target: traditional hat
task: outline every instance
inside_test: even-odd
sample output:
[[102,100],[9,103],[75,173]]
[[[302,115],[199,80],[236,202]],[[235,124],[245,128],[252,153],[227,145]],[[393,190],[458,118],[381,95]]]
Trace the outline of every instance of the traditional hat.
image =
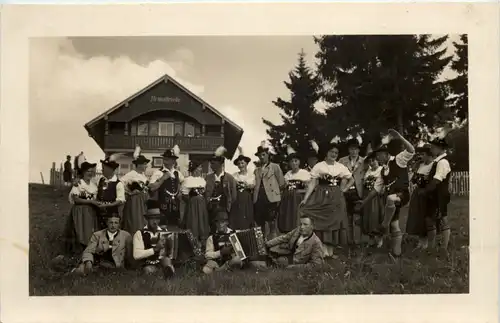
[[79,166],[79,170],[81,174],[85,173],[88,170],[96,167],[97,164],[95,163],[90,163],[86,161],[85,161],[80,165]]
[[376,154],[373,150],[372,152],[368,153],[365,158],[364,161],[366,163],[370,161],[371,160],[376,159]]
[[340,137],[338,136],[334,136],[330,141],[328,146],[328,150],[330,150],[334,148],[340,149],[340,144],[339,146],[340,141]]
[[392,138],[388,135],[390,134],[386,134],[384,135],[383,135],[380,141],[380,145],[374,150],[374,153],[381,152],[389,152],[389,149],[388,144],[390,143],[391,139]]
[[423,153],[430,154],[431,150],[431,148],[429,144],[425,144],[425,145],[418,147],[415,148],[416,152],[421,153]]
[[255,156],[258,156],[260,153],[265,152],[269,154],[273,154],[274,152],[271,145],[270,147],[266,140],[262,141],[260,146],[257,147],[257,151],[255,154]]
[[452,129],[453,128],[449,125],[444,125],[446,126],[437,129],[437,134],[435,138],[428,143],[431,145],[436,146],[444,149],[449,147],[448,142],[447,144],[446,138],[448,134]]
[[260,165],[260,161],[253,161],[253,163],[255,167],[259,167]]
[[161,215],[159,202],[155,200],[150,200],[152,199],[146,201],[147,209],[146,214],[143,215],[147,218],[159,218]]
[[215,215],[215,221],[218,222],[224,221],[228,221],[228,215],[226,211],[222,210],[218,210]]
[[116,153],[106,157],[104,160],[100,160],[103,166],[111,167],[109,168],[115,169],[119,167],[119,163],[117,161],[118,157],[119,157],[125,154],[121,153]]
[[287,147],[287,154],[286,158],[288,162],[289,161],[293,159],[299,159],[300,161],[300,157],[298,153],[289,145]]
[[180,149],[178,145],[176,145],[171,149],[167,149],[162,155],[162,157],[167,158],[177,159],[180,157],[178,157],[180,153]]
[[355,147],[359,149],[360,147],[360,143],[356,138],[352,138],[347,141],[347,146],[348,148],[353,147]]
[[242,160],[246,162],[247,165],[251,160],[252,159],[248,157],[243,154],[243,150],[242,147],[239,146],[238,149],[239,154],[237,158],[233,161],[234,165],[236,165]]
[[190,160],[189,162],[188,169],[189,172],[192,172],[198,168],[201,164],[201,162],[197,161]]
[[224,154],[226,153],[227,149],[223,146],[219,146],[215,151],[213,156],[210,157],[210,161],[214,162],[219,162],[223,164],[225,160],[225,158]]
[[148,164],[150,161],[149,159],[144,156],[140,154],[141,150],[140,146],[136,146],[133,156],[134,157],[133,164],[138,165],[144,164]]
[[319,152],[319,146],[314,140],[310,140],[309,142],[310,144],[310,148],[308,153],[308,157],[317,157]]

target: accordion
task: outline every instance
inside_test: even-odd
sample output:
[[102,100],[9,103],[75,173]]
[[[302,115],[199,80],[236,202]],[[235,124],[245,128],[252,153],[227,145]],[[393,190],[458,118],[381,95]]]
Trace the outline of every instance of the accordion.
[[194,257],[200,257],[203,255],[199,241],[195,238],[190,230],[183,230],[185,231],[173,232],[170,233],[170,254],[173,260],[178,260],[180,261],[187,260]]
[[238,231],[233,233],[229,236],[229,240],[232,246],[234,251],[238,257],[242,260],[252,257],[266,256],[267,254],[264,237],[261,227],[256,227],[250,229]]

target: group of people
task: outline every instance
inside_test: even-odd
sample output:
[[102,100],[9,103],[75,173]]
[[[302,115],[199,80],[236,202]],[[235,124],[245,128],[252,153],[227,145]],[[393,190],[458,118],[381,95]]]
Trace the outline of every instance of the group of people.
[[[450,199],[448,184],[451,170],[446,157],[446,142],[444,138],[436,138],[427,145],[416,149],[397,131],[389,130],[386,142],[374,149],[369,148],[365,157],[360,157],[360,143],[355,139],[349,140],[349,155],[339,159],[339,145],[334,140],[325,148],[324,159],[319,161],[319,146],[312,141],[309,156],[301,156],[289,146],[287,153],[288,170],[284,175],[280,166],[272,161],[272,148],[264,142],[255,151],[260,163],[253,173],[247,170],[251,159],[241,151],[233,162],[240,170],[232,175],[224,171],[225,147],[219,147],[209,159],[212,172],[203,179],[201,162],[189,162],[188,176],[184,176],[176,167],[179,146],[166,150],[163,156],[163,167],[156,170],[149,179],[144,173],[150,160],[136,151],[134,157],[135,169],[118,179],[115,172],[119,165],[114,154],[102,160],[102,176],[95,178],[95,164],[85,161],[78,163],[79,175],[70,192],[70,201],[73,205],[67,224],[67,251],[82,254],[76,272],[86,273],[98,267],[124,268],[127,262],[140,264],[147,274],[161,269],[167,278],[175,274],[175,269],[171,249],[173,232],[186,229],[204,250],[204,273],[253,265],[264,268],[272,264],[291,268],[319,265],[328,257],[334,256],[336,247],[360,243],[355,239],[354,228],[359,225],[363,233],[369,237],[369,244],[381,248],[386,234],[391,236],[391,255],[401,256],[402,233],[399,222],[400,208],[410,202],[407,233],[420,236],[418,248],[433,247],[437,233],[443,233],[442,248],[447,249],[450,233],[447,221],[447,205]],[[240,259],[229,238],[232,233],[260,226],[264,233],[268,259]],[[419,167],[411,181],[416,188],[410,198],[410,179],[408,166],[416,153],[419,157]],[[399,140],[404,149],[395,156],[390,156],[387,144],[389,140]],[[301,162],[307,159],[307,167],[302,167]],[[357,214],[361,220],[360,224],[355,221]]]

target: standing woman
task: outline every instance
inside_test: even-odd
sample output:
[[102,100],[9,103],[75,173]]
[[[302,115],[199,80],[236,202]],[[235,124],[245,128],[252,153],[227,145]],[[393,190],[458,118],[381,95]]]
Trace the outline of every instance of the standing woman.
[[202,167],[201,163],[190,160],[188,170],[190,175],[185,178],[181,187],[182,198],[186,203],[185,213],[183,217],[183,227],[191,231],[195,238],[203,244],[210,235],[210,228],[209,217],[207,209],[206,201],[204,196],[206,184],[205,180],[202,176]]
[[419,241],[417,245],[417,249],[426,249],[428,245],[426,224],[425,219],[428,214],[427,201],[427,197],[421,194],[421,191],[425,190],[430,181],[429,175],[433,165],[433,155],[432,157],[430,146],[427,145],[423,147],[417,147],[416,152],[419,159],[416,172],[411,179],[411,183],[414,188],[410,199],[407,223],[406,226],[406,233],[410,235],[415,235],[419,237]]
[[283,194],[282,200],[280,204],[280,208],[277,222],[280,233],[287,233],[295,229],[299,223],[298,212],[298,208],[305,195],[307,185],[311,178],[310,173],[305,170],[300,168],[300,157],[291,146],[287,146],[287,159],[290,169],[284,176],[286,185]]
[[329,145],[325,160],[316,164],[311,171],[311,178],[304,198],[299,209],[299,217],[306,216],[312,218],[315,224],[316,233],[323,243],[325,248],[325,256],[330,258],[333,254],[333,249],[335,245],[347,244],[346,231],[348,227],[346,204],[343,194],[353,185],[354,181],[353,176],[346,167],[336,161],[339,154],[339,147],[337,143],[332,140]]
[[66,252],[68,255],[81,254],[89,242],[93,233],[98,230],[97,207],[96,197],[98,189],[96,184],[92,181],[93,173],[96,164],[85,161],[78,165],[80,179],[75,187],[74,185],[69,194],[69,201],[72,205],[69,217],[66,226]]
[[363,198],[359,201],[355,208],[356,213],[361,211],[361,232],[369,237],[369,246],[375,245],[379,248],[382,247],[383,241],[383,235],[380,234],[379,229],[384,217],[383,210],[383,204],[382,195],[383,191],[382,166],[380,166],[374,152],[368,154],[364,160],[365,165],[369,167],[364,174],[363,180],[362,193]]
[[252,195],[255,184],[255,175],[248,172],[248,164],[251,160],[250,158],[244,155],[241,147],[238,147],[239,155],[234,161],[234,165],[238,167],[239,171],[233,174],[237,185],[237,194],[236,201],[229,215],[229,227],[234,230],[244,230],[253,227],[254,223],[254,209]]
[[150,160],[140,154],[140,147],[137,147],[134,153],[134,162],[135,168],[119,179],[124,184],[126,197],[126,200],[123,211],[122,225],[122,229],[132,234],[143,228],[148,223],[143,215],[147,212],[146,202],[148,198],[148,187],[149,181],[145,174],[147,166]]

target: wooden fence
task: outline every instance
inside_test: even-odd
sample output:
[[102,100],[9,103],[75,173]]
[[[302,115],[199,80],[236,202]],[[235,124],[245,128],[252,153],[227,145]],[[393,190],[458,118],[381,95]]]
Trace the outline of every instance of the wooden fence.
[[[469,196],[469,171],[464,171],[462,172],[452,172],[450,180],[450,191],[452,195],[461,196]],[[63,175],[63,171],[62,164],[57,170],[54,162],[50,171],[50,185],[57,186],[64,186]],[[148,169],[145,176],[151,176],[153,169]],[[117,175],[120,176],[120,174]]]

